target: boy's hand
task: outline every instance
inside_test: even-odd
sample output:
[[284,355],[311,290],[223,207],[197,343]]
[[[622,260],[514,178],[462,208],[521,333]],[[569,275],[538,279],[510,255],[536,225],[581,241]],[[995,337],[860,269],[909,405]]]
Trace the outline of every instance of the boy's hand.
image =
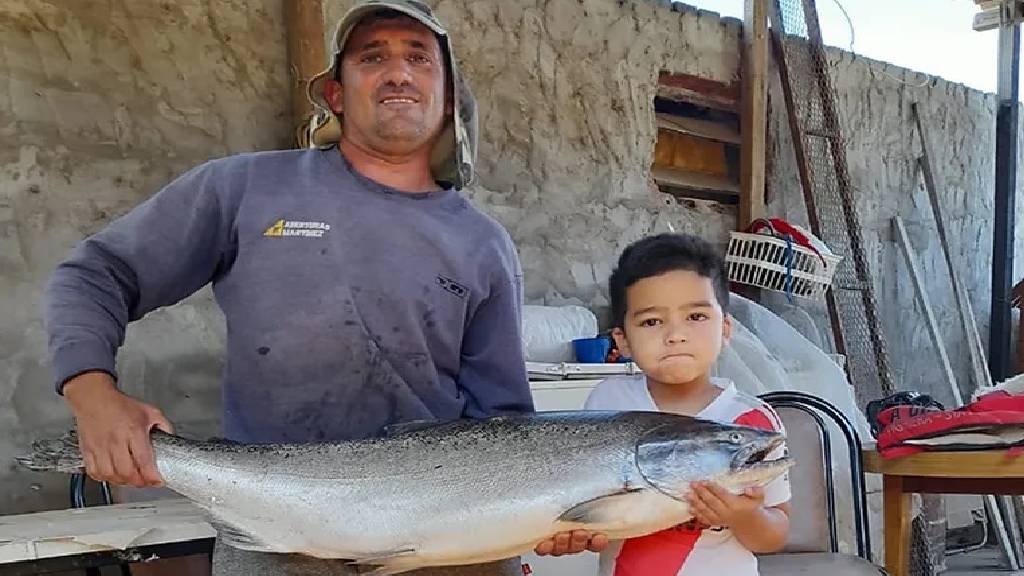
[[735,495],[731,493],[714,483],[708,482],[696,482],[691,484],[691,492],[686,496],[696,519],[700,522],[709,526],[730,527],[744,522],[755,517],[762,508],[764,501],[764,488],[757,487],[747,488],[743,494]]
[[585,530],[573,530],[575,531],[558,533],[553,537],[538,544],[535,549],[536,553],[541,556],[551,555],[556,557],[568,554],[576,554],[588,550],[592,552],[599,553],[608,546],[608,538],[602,534],[592,534]]

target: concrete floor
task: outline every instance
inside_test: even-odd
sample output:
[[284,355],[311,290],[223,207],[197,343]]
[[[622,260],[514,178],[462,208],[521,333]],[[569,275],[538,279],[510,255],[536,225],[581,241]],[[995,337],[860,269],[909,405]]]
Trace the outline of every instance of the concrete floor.
[[1024,571],[1011,571],[1004,567],[1004,561],[1000,552],[995,548],[985,548],[973,552],[947,557],[946,561],[948,570],[942,573],[945,576],[1024,576]]

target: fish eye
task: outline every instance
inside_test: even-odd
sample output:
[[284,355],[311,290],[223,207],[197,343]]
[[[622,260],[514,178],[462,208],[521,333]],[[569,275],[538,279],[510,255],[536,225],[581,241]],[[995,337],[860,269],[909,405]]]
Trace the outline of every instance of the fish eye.
[[729,442],[736,444],[742,444],[743,438],[741,434],[737,432],[734,432],[729,435]]

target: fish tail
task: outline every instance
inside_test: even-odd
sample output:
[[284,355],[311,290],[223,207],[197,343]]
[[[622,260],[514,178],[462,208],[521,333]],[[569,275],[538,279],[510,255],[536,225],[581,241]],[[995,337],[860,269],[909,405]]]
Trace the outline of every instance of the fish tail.
[[59,438],[53,439],[44,439],[33,442],[30,454],[16,457],[15,460],[22,466],[30,470],[37,471],[56,472],[72,474],[84,471],[84,466],[78,442],[77,433],[72,429]]

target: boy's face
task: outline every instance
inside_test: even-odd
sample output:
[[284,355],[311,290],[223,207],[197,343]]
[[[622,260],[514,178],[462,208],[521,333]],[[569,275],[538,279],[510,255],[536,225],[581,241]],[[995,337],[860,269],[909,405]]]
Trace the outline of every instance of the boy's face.
[[731,335],[731,321],[724,314],[717,300],[712,281],[691,271],[677,270],[638,281],[626,290],[627,306],[623,329],[616,329],[613,334],[622,353],[632,358],[648,377],[665,384],[682,384],[691,382],[706,375]]

